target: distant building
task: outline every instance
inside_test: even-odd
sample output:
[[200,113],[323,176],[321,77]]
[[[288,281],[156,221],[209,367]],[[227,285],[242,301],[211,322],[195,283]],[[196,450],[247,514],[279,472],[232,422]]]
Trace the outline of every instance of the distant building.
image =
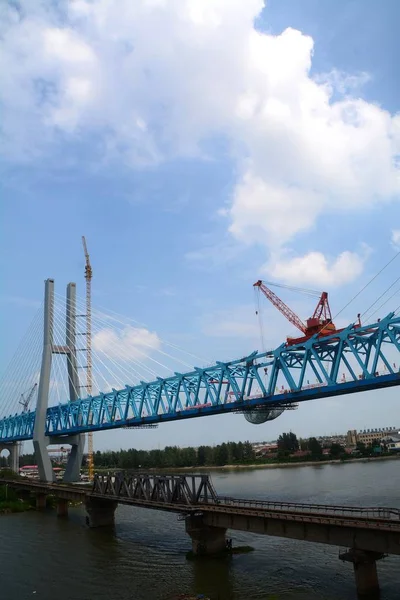
[[400,436],[398,435],[390,435],[383,438],[382,437],[381,444],[382,446],[386,446],[387,450],[393,452],[400,451]]
[[385,437],[398,434],[398,428],[394,427],[388,427],[384,428],[376,429],[371,429],[363,430],[358,432],[355,430],[348,430],[346,437],[346,447],[354,447],[359,442],[363,443],[367,445],[376,440],[381,441]]
[[277,443],[265,443],[261,444],[257,443],[259,444],[252,444],[254,450],[256,455],[258,456],[262,456],[273,453],[277,452],[278,448],[278,447]]
[[346,446],[349,447],[356,446],[357,442],[357,431],[355,430],[350,430],[347,432],[346,441]]
[[297,457],[302,458],[311,455],[311,452],[308,450],[297,450],[297,451],[289,455],[292,457]]

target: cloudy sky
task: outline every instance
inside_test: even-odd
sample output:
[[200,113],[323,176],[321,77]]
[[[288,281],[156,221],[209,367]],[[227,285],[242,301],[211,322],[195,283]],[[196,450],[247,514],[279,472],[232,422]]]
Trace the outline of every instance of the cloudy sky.
[[[63,293],[67,281],[76,281],[84,294],[81,234],[86,235],[94,269],[94,305],[126,315],[142,325],[117,332],[108,324],[97,339],[98,350],[119,339],[133,348],[156,345],[163,339],[209,361],[239,357],[261,346],[259,325],[255,313],[252,284],[259,278],[295,286],[329,291],[332,308],[340,323],[348,323],[367,310],[398,276],[400,260],[394,262],[345,309],[341,310],[400,249],[400,136],[398,6],[397,0],[301,0],[138,0],[4,1],[0,6],[1,193],[3,201],[2,266],[3,369],[14,352],[42,297],[44,278],[55,277],[58,292]],[[167,424],[154,431],[103,433],[95,436],[96,448],[211,443],[232,439],[272,439],[286,429],[305,435],[399,424],[398,391],[392,390],[309,403],[269,424],[254,427],[238,416],[204,418],[185,423]],[[279,345],[292,327],[265,301],[263,308],[265,346]],[[314,300],[287,292],[282,296],[304,319],[312,313]],[[380,317],[400,305],[399,289],[381,309]]]

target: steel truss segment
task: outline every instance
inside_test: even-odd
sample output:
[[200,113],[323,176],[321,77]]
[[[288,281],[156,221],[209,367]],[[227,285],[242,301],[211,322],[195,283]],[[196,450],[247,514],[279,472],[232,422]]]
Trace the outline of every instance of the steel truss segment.
[[[248,356],[229,362],[218,362],[213,366],[202,368],[197,367],[187,374],[177,373],[165,379],[159,378],[152,382],[142,382],[138,385],[124,388],[47,408],[46,435],[53,436],[153,423],[178,419],[236,411],[245,407],[264,405],[286,405],[307,400],[400,384],[399,364],[400,358],[400,318],[392,313],[379,322],[358,328],[351,327],[322,339],[312,338],[301,344],[290,346],[283,344],[273,351],[262,353],[254,352]],[[35,420],[35,410],[6,417],[0,420],[0,441],[12,441],[32,439]],[[318,383],[310,383],[310,379]]]
[[106,495],[112,497],[125,498],[152,503],[158,503],[192,505],[201,503],[218,502],[218,498],[211,480],[208,475],[152,475],[144,474],[126,475],[122,472],[114,474],[102,475],[96,474],[93,483],[92,494]]

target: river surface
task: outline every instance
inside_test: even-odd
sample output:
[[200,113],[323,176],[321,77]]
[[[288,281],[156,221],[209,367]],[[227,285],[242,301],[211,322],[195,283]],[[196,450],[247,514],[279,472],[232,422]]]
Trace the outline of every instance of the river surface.
[[[354,600],[356,596],[352,566],[337,559],[340,549],[336,547],[231,531],[234,545],[252,545],[254,552],[221,559],[186,560],[186,553],[192,546],[177,515],[121,505],[117,510],[115,531],[91,530],[85,527],[85,514],[82,508],[71,508],[69,520],[57,519],[54,511],[0,516],[0,600],[170,600],[184,593],[205,593],[213,600]],[[306,467],[213,472],[212,476],[217,492],[222,495],[273,500],[366,506],[400,507],[400,459],[362,463],[352,463]],[[377,563],[383,600],[400,600],[400,556],[391,556]]]

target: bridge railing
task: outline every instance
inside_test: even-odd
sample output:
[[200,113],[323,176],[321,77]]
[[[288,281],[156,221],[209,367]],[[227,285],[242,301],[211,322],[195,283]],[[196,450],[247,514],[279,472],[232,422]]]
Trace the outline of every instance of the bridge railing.
[[301,514],[318,514],[322,516],[340,516],[352,518],[367,519],[379,519],[400,522],[400,508],[372,507],[356,507],[329,505],[313,504],[305,504],[247,499],[241,499],[229,497],[224,497],[218,496],[218,504],[237,508],[267,510],[277,512],[293,512]]

